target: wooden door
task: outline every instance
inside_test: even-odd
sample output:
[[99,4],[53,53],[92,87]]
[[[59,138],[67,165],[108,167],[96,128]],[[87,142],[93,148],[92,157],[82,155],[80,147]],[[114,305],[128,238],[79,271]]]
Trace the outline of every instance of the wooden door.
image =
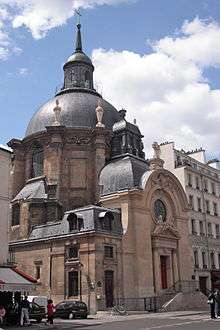
[[207,294],[207,277],[201,276],[199,278],[199,287],[202,293],[203,292],[205,294]]
[[161,270],[161,285],[162,289],[166,289],[168,287],[167,282],[167,257],[165,256],[160,256]]
[[111,307],[113,306],[114,294],[114,272],[109,270],[107,271],[105,271],[105,291],[106,303],[106,307]]

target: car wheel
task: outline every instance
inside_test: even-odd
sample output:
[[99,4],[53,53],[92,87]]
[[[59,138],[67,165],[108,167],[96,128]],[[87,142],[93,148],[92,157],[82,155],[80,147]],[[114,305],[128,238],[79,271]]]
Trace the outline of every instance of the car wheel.
[[72,313],[69,314],[69,319],[74,319],[74,314]]

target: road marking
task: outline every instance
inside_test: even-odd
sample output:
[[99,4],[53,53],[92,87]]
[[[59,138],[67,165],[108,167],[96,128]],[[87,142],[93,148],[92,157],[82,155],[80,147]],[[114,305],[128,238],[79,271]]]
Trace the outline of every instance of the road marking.
[[210,321],[210,317],[209,319],[204,319],[196,321],[191,321],[179,323],[173,324],[162,325],[149,327],[145,328],[141,328],[141,330],[145,330],[158,329],[162,329],[172,327],[181,326],[191,324],[205,322]]

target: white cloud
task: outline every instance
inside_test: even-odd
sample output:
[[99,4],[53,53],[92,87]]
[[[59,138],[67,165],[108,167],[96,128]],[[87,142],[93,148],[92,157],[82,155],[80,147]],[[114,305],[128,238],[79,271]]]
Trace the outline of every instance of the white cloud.
[[29,30],[30,30],[34,38],[38,39],[44,37],[50,29],[54,28],[63,24],[72,16],[74,15],[74,9],[83,8],[92,8],[98,5],[117,5],[121,3],[132,3],[138,0],[64,0],[20,0],[0,0],[0,5],[4,6],[10,13],[13,27],[18,28],[24,26]]
[[19,68],[18,70],[19,74],[23,76],[30,75],[30,72],[28,68],[24,68],[23,66],[23,68]]
[[206,22],[197,18],[190,22],[185,22],[178,37],[165,37],[154,44],[153,52],[143,56],[127,51],[117,52],[113,50],[108,51],[100,49],[93,51],[93,60],[96,68],[95,75],[96,80],[102,83],[103,95],[119,108],[124,106],[128,111],[128,119],[136,118],[139,125],[145,137],[145,143],[148,151],[153,140],[163,141],[168,140],[175,140],[178,147],[189,149],[200,146],[205,147],[211,153],[219,153],[220,102],[220,90],[212,90],[204,74],[204,68],[211,67],[218,67],[220,62],[220,26],[215,22]]
[[[7,60],[10,55],[10,54],[14,53],[18,54],[21,51],[20,48],[16,47],[10,37],[9,34],[7,27],[7,23],[10,19],[11,16],[6,8],[7,7],[2,6],[2,8],[0,5],[0,60]],[[0,4],[1,6],[1,1]]]
[[12,28],[18,28],[23,26],[29,30],[35,39],[39,39],[45,37],[49,30],[66,23],[69,18],[74,15],[75,9],[82,8],[92,8],[99,5],[117,5],[121,3],[132,3],[139,0],[0,0],[0,60],[5,60],[12,54],[21,51],[18,47],[14,46],[14,41],[9,36],[8,30]]
[[191,61],[203,67],[208,66],[213,66],[220,67],[220,47],[216,43],[217,40],[220,40],[220,26],[217,22],[213,21],[207,21],[201,20],[197,17],[191,22],[186,21],[183,25],[181,31],[185,37],[181,36],[176,38],[166,37],[156,43],[154,47],[155,51],[164,53],[170,56],[183,63]]

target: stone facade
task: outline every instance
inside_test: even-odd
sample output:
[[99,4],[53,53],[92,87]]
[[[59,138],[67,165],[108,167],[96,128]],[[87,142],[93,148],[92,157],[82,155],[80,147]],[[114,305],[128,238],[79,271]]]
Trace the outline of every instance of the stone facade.
[[[143,177],[142,190],[127,191],[102,197],[101,200],[105,206],[109,207],[120,208],[122,213],[123,237],[122,241],[123,257],[123,274],[126,274],[124,290],[125,297],[138,297],[156,295],[161,293],[162,289],[161,257],[165,257],[166,261],[167,283],[166,287],[172,287],[177,281],[191,281],[193,272],[192,263],[192,252],[188,245],[188,215],[187,200],[178,180],[168,171],[162,169],[151,172],[149,170]],[[155,203],[158,199],[162,200],[166,206],[167,213],[165,222],[159,220],[155,215],[154,207]]]
[[216,286],[215,282],[220,279],[220,234],[219,230],[220,222],[220,180],[219,182],[220,169],[218,160],[214,160],[207,162],[205,158],[205,151],[201,149],[189,152],[181,150],[175,150],[174,143],[165,143],[161,145],[161,157],[164,161],[164,167],[173,172],[180,182],[187,195],[191,207],[190,214],[189,228],[190,242],[193,250],[194,258],[194,273],[197,281],[199,280],[201,290],[209,289]]
[[11,152],[8,148],[1,146],[0,147],[0,183],[1,181],[0,190],[0,211],[1,209],[0,218],[0,225],[1,229],[0,232],[0,265],[5,264],[7,264],[8,258],[8,228],[10,207],[10,170]]
[[37,293],[51,297],[56,303],[64,299],[83,299],[88,305],[90,312],[110,307],[120,298],[142,299],[144,297],[163,294],[176,283],[192,280],[193,270],[192,252],[188,243],[188,205],[186,195],[179,182],[173,174],[163,168],[163,162],[159,157],[158,145],[154,143],[155,157],[149,161],[145,160],[141,133],[136,124],[129,123],[125,118],[126,110],[118,111],[106,101],[94,90],[92,76],[94,68],[90,59],[82,52],[80,25],[78,25],[76,50],[64,66],[64,87],[57,93],[56,97],[40,108],[29,123],[26,136],[23,140],[12,139],[9,144],[13,148],[14,154],[12,166],[12,204],[13,214],[10,231],[10,248],[16,260],[26,272],[36,277],[38,281]]

